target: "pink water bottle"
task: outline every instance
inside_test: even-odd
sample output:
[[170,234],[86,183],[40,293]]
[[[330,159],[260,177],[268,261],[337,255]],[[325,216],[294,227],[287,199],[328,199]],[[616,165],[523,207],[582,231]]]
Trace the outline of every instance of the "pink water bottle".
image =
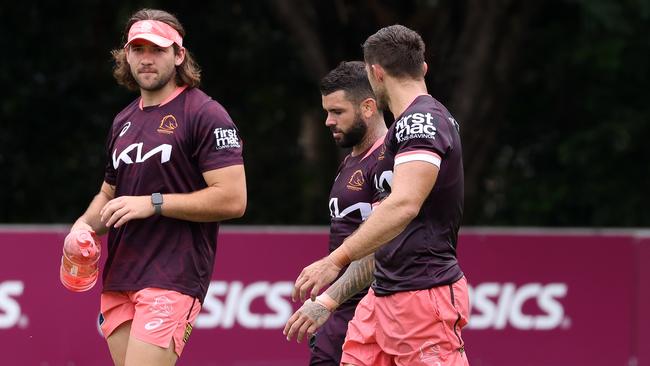
[[87,291],[93,287],[97,280],[99,272],[99,261],[101,250],[100,240],[93,232],[86,230],[74,230],[69,233],[64,240],[63,253],[61,261],[60,274],[60,279],[64,287],[72,291],[79,292]]

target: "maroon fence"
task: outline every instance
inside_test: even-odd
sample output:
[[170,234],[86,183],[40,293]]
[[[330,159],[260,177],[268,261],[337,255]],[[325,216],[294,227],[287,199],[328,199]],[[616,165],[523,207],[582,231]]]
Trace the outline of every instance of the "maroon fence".
[[[471,286],[472,314],[470,325],[464,332],[470,364],[476,366],[619,365],[623,366],[650,365],[650,233],[641,231],[464,229],[459,246],[460,261]],[[327,243],[327,229],[263,228],[230,228],[223,230],[220,237],[214,276],[201,313],[179,365],[252,365],[307,365],[308,351],[304,343],[287,342],[280,331],[297,305],[289,300],[293,281],[304,266],[325,254]],[[64,227],[5,227],[0,230],[0,339],[4,365],[67,366],[110,365],[110,355],[97,327],[100,285],[86,293],[70,293],[59,284],[58,271]]]

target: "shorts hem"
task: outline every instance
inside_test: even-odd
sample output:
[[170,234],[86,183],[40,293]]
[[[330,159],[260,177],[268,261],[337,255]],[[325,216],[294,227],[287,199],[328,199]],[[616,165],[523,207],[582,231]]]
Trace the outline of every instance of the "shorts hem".
[[[149,339],[148,341],[145,334],[143,339],[143,336],[137,332],[133,332],[133,329],[131,335],[131,336],[135,338],[144,343],[150,344],[164,349],[168,349],[171,345],[171,341],[174,340],[174,351],[176,354],[176,344],[175,346],[176,341],[174,339],[174,335],[173,332],[166,343],[166,345],[164,344],[160,344],[163,342],[155,342]],[[177,328],[176,329],[175,327],[174,332],[176,332]]]
[[125,319],[121,322],[109,328],[107,327],[108,328],[106,332],[104,331],[104,327],[100,326],[101,331],[103,336],[104,336],[104,339],[106,339],[110,336],[111,336],[113,332],[123,324],[129,321],[130,321],[134,320],[132,318],[130,319]]
[[346,363],[348,364],[352,364],[356,366],[364,366],[368,365],[364,362],[348,354],[344,353],[341,358],[341,360],[340,364],[342,365]]

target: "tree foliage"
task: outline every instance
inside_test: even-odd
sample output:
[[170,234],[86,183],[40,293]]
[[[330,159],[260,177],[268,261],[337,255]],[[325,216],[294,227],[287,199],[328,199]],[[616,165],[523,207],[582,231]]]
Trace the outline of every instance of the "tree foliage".
[[6,52],[0,72],[4,95],[0,102],[0,182],[0,222],[70,222],[80,215],[101,184],[105,162],[104,141],[114,115],[136,96],[117,86],[111,76],[110,49],[122,46],[121,33],[128,15],[142,7],[157,7],[176,13],[188,32],[185,43],[204,69],[202,89],[226,106],[243,135],[250,202],[246,216],[237,223],[260,224],[322,224],[328,221],[327,194],[342,153],[335,147],[324,125],[317,85],[320,77],[343,60],[360,59],[362,42],[380,27],[400,22],[420,32],[427,46],[429,92],[446,104],[461,124],[466,174],[466,225],[649,226],[648,194],[650,146],[644,140],[649,134],[647,101],[650,2],[646,0],[567,0],[543,2],[459,0],[361,1],[310,1],[288,0],[196,2],[144,1],[125,3],[91,0],[79,3],[2,3],[3,32],[0,44]]

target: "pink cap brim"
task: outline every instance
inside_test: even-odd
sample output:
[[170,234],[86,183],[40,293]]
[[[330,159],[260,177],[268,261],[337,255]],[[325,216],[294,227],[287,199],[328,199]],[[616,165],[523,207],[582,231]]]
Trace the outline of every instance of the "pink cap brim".
[[142,20],[134,23],[131,27],[128,33],[128,40],[125,47],[132,43],[134,40],[139,39],[151,42],[161,47],[168,47],[175,43],[180,47],[182,47],[183,40],[178,31],[166,23],[155,20]]
[[158,46],[163,47],[167,47],[171,46],[174,42],[174,41],[168,39],[151,33],[145,34],[143,34],[145,33],[134,36],[131,40],[129,40],[125,46],[127,46],[132,43],[134,41],[139,39],[148,41],[157,45]]

